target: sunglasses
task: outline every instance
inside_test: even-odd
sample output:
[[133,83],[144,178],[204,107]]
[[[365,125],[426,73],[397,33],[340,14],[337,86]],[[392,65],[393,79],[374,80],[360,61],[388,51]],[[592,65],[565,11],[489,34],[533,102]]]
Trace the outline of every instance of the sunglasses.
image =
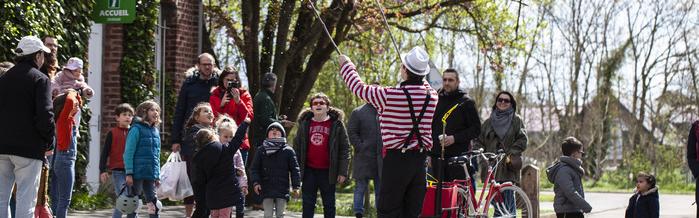
[[509,99],[499,98],[498,97],[497,102],[504,103],[508,103],[508,104],[512,101]]
[[311,103],[313,104],[311,105],[315,106],[319,106],[326,105],[326,102],[322,101],[316,101]]

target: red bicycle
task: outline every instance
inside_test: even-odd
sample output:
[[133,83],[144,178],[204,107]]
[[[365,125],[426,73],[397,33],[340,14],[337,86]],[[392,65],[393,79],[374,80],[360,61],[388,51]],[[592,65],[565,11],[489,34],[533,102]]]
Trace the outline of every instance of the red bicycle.
[[[525,192],[511,182],[506,182],[502,183],[495,181],[495,174],[499,164],[505,158],[505,154],[502,150],[495,153],[485,152],[481,149],[465,153],[463,156],[452,157],[446,160],[449,165],[459,165],[463,167],[467,175],[470,175],[467,166],[473,158],[482,158],[488,161],[488,173],[483,185],[482,189],[478,198],[473,190],[470,176],[465,180],[457,180],[443,183],[443,194],[447,193],[446,198],[442,195],[442,212],[441,217],[522,217],[528,218],[533,216],[532,206],[530,201]],[[434,208],[434,200],[425,200],[424,204],[428,208]]]

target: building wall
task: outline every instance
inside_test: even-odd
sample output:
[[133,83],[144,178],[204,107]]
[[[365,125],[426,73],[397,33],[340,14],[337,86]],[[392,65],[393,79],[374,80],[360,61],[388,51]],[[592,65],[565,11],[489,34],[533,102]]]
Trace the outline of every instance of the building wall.
[[[198,54],[198,15],[200,1],[194,0],[163,0],[161,3],[161,12],[164,18],[164,22],[160,24],[166,26],[164,41],[165,41],[164,52],[165,56],[164,67],[164,76],[170,78],[174,78],[174,83],[178,92],[184,78],[184,71],[192,66],[196,63]],[[104,53],[103,60],[102,83],[103,89],[101,95],[102,99],[101,124],[101,141],[103,141],[109,129],[115,126],[115,122],[113,112],[116,106],[121,103],[121,95],[119,66],[123,55],[123,44],[129,42],[124,42],[124,26],[129,24],[109,24],[104,26],[104,43],[103,47]],[[170,126],[165,126],[161,131],[167,135],[171,131]],[[162,145],[166,148],[170,145]]]
[[124,36],[123,31],[125,27],[121,24],[108,24],[104,26],[103,53],[102,87],[101,100],[102,98],[101,122],[101,141],[104,141],[104,138],[109,130],[116,125],[116,123],[113,112],[117,105],[121,103],[121,95],[119,66],[123,55],[123,40]]

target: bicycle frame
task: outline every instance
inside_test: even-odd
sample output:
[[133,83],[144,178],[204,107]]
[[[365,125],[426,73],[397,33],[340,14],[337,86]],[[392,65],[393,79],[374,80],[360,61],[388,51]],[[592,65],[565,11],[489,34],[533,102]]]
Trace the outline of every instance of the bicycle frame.
[[[512,182],[499,183],[495,181],[495,174],[497,171],[498,166],[504,157],[504,154],[499,154],[495,157],[496,161],[494,165],[488,165],[488,174],[482,188],[477,202],[474,190],[476,189],[472,185],[471,180],[474,179],[469,176],[467,178],[463,183],[460,181],[456,181],[458,186],[466,187],[470,196],[467,196],[469,203],[467,203],[469,208],[469,215],[478,215],[487,214],[489,209],[489,205],[484,203],[483,199],[484,195],[486,200],[494,197],[494,193],[499,193],[500,189],[506,187],[513,186]],[[470,175],[468,168],[465,163],[461,166],[463,166],[467,176],[468,175]],[[483,153],[482,153],[475,157],[484,157],[484,159],[487,159]],[[489,194],[485,195],[486,185],[488,188],[488,193]]]

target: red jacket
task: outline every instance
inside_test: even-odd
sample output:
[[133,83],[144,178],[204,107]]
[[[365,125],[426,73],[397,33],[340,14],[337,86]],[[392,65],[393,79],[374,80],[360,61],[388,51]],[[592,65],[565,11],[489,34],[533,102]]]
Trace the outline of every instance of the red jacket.
[[[241,125],[246,117],[253,118],[252,98],[248,91],[242,89],[238,89],[240,93],[240,102],[236,103],[232,100],[228,103],[222,107],[220,107],[224,92],[223,88],[217,87],[211,93],[209,102],[212,108],[215,117],[217,117],[221,114],[225,114],[235,120],[237,125]],[[241,150],[248,150],[250,146],[249,143],[247,133],[241,145]]]
[[56,121],[56,125],[57,151],[65,151],[69,149],[72,143],[73,131],[74,126],[80,124],[76,124],[74,118],[77,113],[80,109],[81,99],[77,92],[71,91],[66,94],[65,101],[63,105],[62,109]]

